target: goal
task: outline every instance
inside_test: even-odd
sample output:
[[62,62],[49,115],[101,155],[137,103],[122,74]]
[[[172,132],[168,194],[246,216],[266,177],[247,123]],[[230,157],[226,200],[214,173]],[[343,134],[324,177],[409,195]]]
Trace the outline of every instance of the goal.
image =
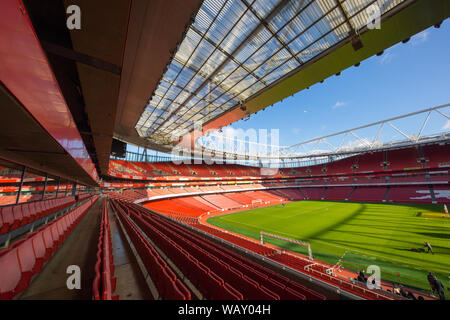
[[309,260],[313,260],[313,257],[311,247],[309,243],[304,241],[297,240],[276,235],[260,231],[260,243],[264,245],[264,237],[271,238],[284,241],[302,246],[307,247],[308,251],[308,256]]

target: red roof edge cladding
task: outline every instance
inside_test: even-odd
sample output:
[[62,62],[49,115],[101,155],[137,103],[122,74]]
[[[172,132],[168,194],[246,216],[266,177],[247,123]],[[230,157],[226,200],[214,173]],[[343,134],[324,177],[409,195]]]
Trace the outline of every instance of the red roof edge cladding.
[[247,116],[246,112],[239,108],[237,108],[233,109],[233,110],[222,115],[203,126],[203,131],[212,130],[224,127],[229,125],[235,122],[236,121],[240,120]]
[[99,181],[95,166],[90,158],[54,75],[23,4],[21,0],[0,0],[0,81],[8,88],[35,119],[79,164],[94,180]]
[[201,131],[196,129],[195,129],[181,138],[178,144],[179,147],[187,147],[193,149],[195,140],[210,131],[216,130],[223,127],[227,126],[237,121],[242,119],[248,114],[244,111],[239,108],[235,109],[226,113],[211,121],[203,126]]

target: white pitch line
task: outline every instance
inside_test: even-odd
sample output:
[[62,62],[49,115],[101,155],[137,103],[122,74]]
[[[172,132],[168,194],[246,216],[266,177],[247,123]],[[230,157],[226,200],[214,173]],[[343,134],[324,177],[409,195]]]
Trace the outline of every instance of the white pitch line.
[[302,211],[293,215],[285,217],[281,217],[278,219],[289,219],[303,214],[312,212],[324,209],[328,209],[329,208],[338,205],[336,204],[331,204],[333,205],[329,205],[322,207],[305,211]]

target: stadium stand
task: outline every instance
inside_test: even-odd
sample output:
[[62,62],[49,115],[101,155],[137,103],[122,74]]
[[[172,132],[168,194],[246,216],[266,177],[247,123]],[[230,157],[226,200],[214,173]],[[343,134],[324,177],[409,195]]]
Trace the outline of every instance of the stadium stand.
[[33,275],[39,273],[44,263],[50,259],[52,254],[60,247],[64,240],[83,217],[94,203],[98,200],[98,195],[94,197],[68,213],[58,218],[29,234],[24,238],[14,243],[6,249],[0,252],[0,268],[2,271],[0,274],[0,299],[11,299],[18,294],[27,288]]
[[339,187],[337,188],[327,188],[325,194],[325,198],[323,199],[330,200],[347,200],[354,188],[350,187]]
[[384,187],[357,187],[353,193],[351,195],[349,199],[351,201],[359,201],[378,202],[382,202],[384,199],[386,192],[386,188]]
[[[350,67],[433,26],[439,28],[449,13],[445,0],[391,1],[380,9],[385,27],[372,31],[363,22],[368,0],[362,8],[357,1],[336,1],[330,5],[326,0],[296,1],[217,1],[213,0],[143,1],[83,1],[82,33],[69,27],[68,13],[78,5],[62,1],[2,0],[0,11],[0,299],[75,299],[114,300],[132,298],[134,293],[157,300],[324,300],[335,298],[392,299],[386,292],[368,289],[351,281],[351,270],[345,270],[347,278],[336,276],[328,263],[275,245],[286,238],[264,244],[262,232],[260,240],[236,233],[237,227],[226,230],[205,222],[211,217],[233,220],[227,214],[263,207],[275,218],[292,201],[344,201],[428,204],[416,207],[446,207],[450,199],[450,167],[447,125],[432,136],[424,129],[430,115],[440,114],[448,121],[444,105],[412,113],[428,115],[418,135],[408,136],[386,119],[373,142],[353,132],[373,124],[281,148],[281,156],[254,154],[245,138],[243,153],[218,148],[207,140],[239,120],[248,120],[253,114]],[[83,290],[69,290],[66,266],[80,266]],[[350,132],[358,140],[342,141],[338,149],[325,139]],[[385,123],[402,135],[401,140],[387,141],[382,130]],[[299,151],[312,142],[326,143],[334,149]],[[356,214],[335,223],[334,227],[349,222]],[[48,315],[53,309],[37,309],[36,314]],[[274,147],[274,141],[255,144]],[[208,164],[207,151],[216,163]],[[200,131],[195,126],[199,121],[205,125]],[[435,214],[444,220],[444,209]],[[291,244],[308,245],[292,239]],[[12,316],[21,315],[17,307]],[[301,219],[307,215],[293,213]],[[257,233],[245,233],[257,238]],[[296,203],[317,205],[313,202]]]
[[125,212],[114,201],[113,204],[120,220],[138,253],[157,288],[159,296],[164,299],[185,300],[190,300],[191,296],[189,291],[161,257],[149,242],[145,239],[141,233],[131,221]]
[[0,208],[0,235],[14,230],[20,227],[33,222],[37,220],[69,206],[75,203],[75,199],[71,195],[71,197],[62,198],[39,201],[1,207]]
[[[147,235],[159,243],[161,247],[168,247],[169,241],[162,239],[160,230],[164,230],[164,234],[170,237],[174,242],[188,250],[192,258],[198,260],[190,267],[187,261],[189,258],[178,250],[172,249],[171,259],[179,262],[180,268],[184,268],[183,272],[195,284],[206,292],[206,296],[225,299],[230,297],[230,294],[234,294],[236,299],[241,296],[245,300],[262,299],[295,299],[306,300],[304,293],[310,292],[303,287],[253,262],[185,229],[174,223],[154,215],[142,214],[142,218],[132,212],[131,216]],[[309,295],[309,299],[326,299],[316,293],[315,295]],[[205,285],[210,282],[216,283],[215,289],[210,289]]]
[[[402,186],[400,187],[390,187],[388,193],[386,201],[391,202],[395,202],[406,203],[410,202],[421,203],[430,203],[431,201],[430,189],[426,186],[422,187],[416,187]],[[428,197],[425,196],[428,195]]]
[[300,189],[301,193],[305,195],[306,199],[311,200],[321,200],[324,193],[324,189],[322,188],[302,188]]
[[114,272],[115,268],[114,264],[111,240],[111,232],[106,197],[103,200],[102,212],[100,226],[100,233],[98,242],[97,259],[95,266],[95,273],[96,275],[93,282],[93,295],[94,300],[119,300],[119,295],[112,295],[116,287],[116,279],[114,276]]

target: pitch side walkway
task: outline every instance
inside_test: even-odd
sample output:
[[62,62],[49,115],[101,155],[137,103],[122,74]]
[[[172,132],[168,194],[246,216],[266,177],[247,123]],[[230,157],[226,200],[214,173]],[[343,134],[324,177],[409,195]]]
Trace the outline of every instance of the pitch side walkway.
[[[101,216],[102,201],[99,199],[73,230],[60,247],[50,259],[39,274],[33,279],[30,285],[17,299],[28,299],[49,300],[53,299],[68,300],[74,300],[78,299],[87,300],[92,300],[92,283],[95,276],[94,267],[96,260],[97,245],[98,241]],[[70,291],[67,287],[66,282],[70,274],[66,273],[67,267],[71,265],[76,265],[80,267],[81,271],[81,290],[74,289]]]

